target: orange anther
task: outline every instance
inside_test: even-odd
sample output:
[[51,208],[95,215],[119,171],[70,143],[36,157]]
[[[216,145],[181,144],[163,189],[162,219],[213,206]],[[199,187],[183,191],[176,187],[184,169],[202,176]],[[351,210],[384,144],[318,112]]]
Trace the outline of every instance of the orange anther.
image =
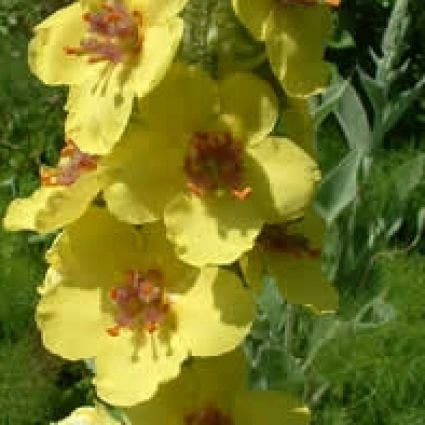
[[88,60],[89,63],[92,64],[98,63],[109,59],[105,58],[107,57],[101,56],[91,56]]
[[68,139],[65,143],[66,143],[64,147],[62,148],[61,153],[60,152],[61,157],[65,157],[72,156],[78,149],[72,140]]
[[119,334],[120,330],[120,326],[118,325],[115,326],[111,328],[107,329],[107,333],[111,336],[113,337],[117,337]]
[[47,187],[56,185],[57,176],[55,174],[53,170],[46,168],[42,167],[40,170],[40,175],[41,183],[42,185]]
[[76,47],[66,46],[63,48],[65,53],[68,55],[79,55],[84,53],[84,50],[80,47]]
[[41,184],[45,187],[52,187],[57,186],[56,179],[55,177],[51,176],[43,176],[41,179]]
[[233,189],[232,194],[237,200],[243,201],[247,199],[251,194],[252,192],[252,188],[248,187],[245,188],[240,190]]
[[117,288],[112,288],[109,293],[109,297],[113,300],[116,300],[117,298],[118,293],[117,292]]
[[133,270],[129,270],[124,273],[124,280],[125,284],[129,284],[132,285],[137,281],[138,275],[138,273]]
[[109,23],[113,22],[117,22],[122,18],[121,14],[115,11],[111,11],[109,15],[106,17],[106,21]]
[[151,323],[146,324],[146,329],[150,334],[154,333],[157,329],[157,324],[153,322],[149,322]]
[[204,190],[193,183],[192,182],[188,182],[187,185],[188,190],[194,195],[199,197],[201,198],[203,197],[205,193]]
[[142,294],[147,296],[151,294],[155,289],[156,288],[151,282],[147,281],[145,281],[141,287],[140,289],[142,293]]

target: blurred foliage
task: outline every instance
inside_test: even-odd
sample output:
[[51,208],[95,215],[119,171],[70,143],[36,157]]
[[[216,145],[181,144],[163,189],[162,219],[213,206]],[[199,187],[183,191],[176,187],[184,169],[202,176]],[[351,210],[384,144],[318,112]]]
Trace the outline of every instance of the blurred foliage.
[[7,340],[2,340],[0,344],[0,424],[5,425],[46,425],[50,420],[63,418],[64,414],[71,411],[82,404],[91,403],[90,392],[90,378],[81,363],[65,364],[60,360],[46,354],[32,325],[27,327],[27,332],[14,342]]
[[425,257],[419,254],[410,255],[396,250],[380,251],[371,270],[367,285],[358,295],[351,298],[351,303],[336,314],[316,316],[304,308],[291,306],[282,300],[273,282],[267,281],[262,295],[259,300],[259,315],[253,331],[246,343],[246,350],[252,367],[251,386],[255,388],[296,391],[303,396],[313,409],[313,425],[407,425],[423,423],[425,380],[424,344],[425,330],[423,326],[425,315]]
[[[34,307],[37,299],[36,288],[42,280],[45,268],[43,261],[44,252],[52,237],[40,237],[27,233],[8,233],[0,230],[0,425],[44,425],[53,419],[58,419],[86,401],[89,385],[87,373],[81,363],[69,364],[48,354],[41,346],[38,333],[34,327]],[[63,144],[63,110],[64,90],[45,87],[30,74],[27,65],[27,45],[32,26],[65,2],[59,1],[44,1],[32,3],[25,0],[0,0],[0,34],[2,41],[0,45],[0,216],[4,215],[5,208],[14,196],[27,196],[38,184],[38,170],[41,163],[53,164],[57,159],[59,147]]]
[[409,256],[392,252],[384,252],[376,262],[369,280],[375,291],[380,291],[384,301],[375,312],[383,323],[378,326],[372,322],[371,309],[362,311],[362,319],[351,326],[339,326],[333,337],[323,347],[315,358],[312,368],[325,379],[329,386],[329,390],[317,406],[317,424],[335,425],[340,422],[330,422],[325,412],[339,412],[339,416],[344,418],[341,424],[366,425],[391,424],[406,425],[423,423],[425,406],[423,394],[425,390],[424,350],[425,332],[423,325],[425,308],[425,267],[424,257],[420,255]]
[[[353,197],[330,226],[324,255],[331,275],[340,291],[341,306],[337,314],[317,317],[302,308],[289,305],[282,300],[272,282],[265,281],[265,290],[259,301],[259,314],[253,331],[246,343],[246,351],[252,366],[251,385],[255,387],[298,391],[313,408],[313,425],[405,425],[425,423],[423,337],[425,281],[424,276],[423,237],[425,194],[423,108],[425,96],[422,89],[417,99],[403,114],[402,118],[373,152],[365,151],[367,157],[354,188]],[[328,116],[317,129],[317,146],[318,160],[325,176],[355,149],[364,149],[361,138],[349,139],[351,128],[358,134],[362,131],[359,113],[346,114],[348,108],[365,107],[367,124],[373,124],[373,108],[357,74],[359,66],[374,77],[374,66],[369,49],[381,55],[381,42],[394,1],[346,0],[343,4],[334,38],[328,50],[328,56],[343,77],[350,79],[351,85],[342,104],[332,106],[333,114]],[[408,58],[410,64],[394,83],[389,94],[395,100],[394,95],[412,87],[425,75],[423,23],[424,15],[422,1],[410,0],[409,7],[410,24],[399,48],[401,55],[396,67]],[[348,129],[343,127],[344,119],[350,120]],[[335,185],[333,189],[342,191],[342,186]]]
[[[345,78],[352,76],[359,65],[367,72],[372,72],[374,65],[370,55],[370,49],[381,54],[380,47],[382,35],[386,27],[389,16],[395,0],[344,0],[341,9],[336,19],[337,29],[335,33],[335,40],[328,52],[328,59],[337,64],[340,71]],[[409,59],[411,65],[409,70],[398,83],[400,89],[410,87],[425,75],[425,13],[422,0],[409,0],[409,10],[411,19],[406,40],[407,50],[402,58]],[[423,134],[423,125],[425,118],[425,100],[422,98],[416,102],[415,107],[410,109],[401,122],[393,131],[392,137],[387,140],[387,146],[401,146],[407,142],[412,134],[419,135]],[[349,45],[340,42],[341,34],[345,34],[345,40],[348,36],[352,41]],[[422,144],[422,137],[416,140],[417,144]],[[358,87],[358,82],[355,77],[354,82]]]

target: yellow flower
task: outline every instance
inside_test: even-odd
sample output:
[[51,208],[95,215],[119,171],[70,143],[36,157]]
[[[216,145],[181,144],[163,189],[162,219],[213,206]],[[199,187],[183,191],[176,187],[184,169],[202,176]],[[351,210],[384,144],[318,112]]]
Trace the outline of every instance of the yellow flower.
[[235,12],[256,40],[265,41],[267,54],[274,73],[286,91],[291,96],[297,96],[306,97],[319,92],[328,84],[328,68],[323,59],[326,42],[332,27],[331,15],[329,6],[339,7],[340,0],[232,0]]
[[287,97],[283,112],[284,126],[286,133],[290,139],[297,143],[301,147],[310,155],[315,159],[315,151],[314,147],[315,133],[314,126],[310,110],[309,99],[304,98]]
[[107,412],[106,408],[99,404],[94,407],[82,407],[77,409],[70,415],[66,418],[56,423],[50,425],[121,425],[120,421],[116,420]]
[[242,270],[250,286],[260,292],[264,275],[268,275],[274,278],[283,296],[288,302],[307,306],[317,313],[323,313],[335,311],[338,305],[338,297],[336,291],[327,280],[322,269],[321,258],[321,252],[325,230],[325,226],[323,220],[311,210],[306,213],[304,219],[279,225],[266,226],[257,240],[255,248],[240,260]]
[[40,172],[41,182],[41,187],[29,197],[16,199],[9,204],[3,223],[5,228],[10,231],[29,230],[45,233],[54,231],[78,219],[86,210],[104,184],[104,180],[100,158],[92,155],[85,154],[78,149],[72,141],[68,140],[61,152],[59,164],[54,168],[42,167]]
[[32,71],[44,82],[51,85],[64,84],[72,86],[68,104],[69,116],[66,124],[67,132],[83,151],[96,154],[106,154],[119,139],[126,125],[132,109],[134,96],[143,97],[161,81],[174,57],[182,36],[184,22],[176,16],[184,7],[188,0],[81,0],[73,3],[57,12],[35,27],[35,36],[29,45],[29,61]]
[[251,249],[264,223],[299,217],[310,199],[319,174],[316,164],[304,151],[288,140],[269,136],[276,122],[277,111],[276,100],[271,87],[251,74],[238,73],[218,82],[212,80],[200,70],[175,64],[162,84],[152,93],[140,101],[140,119],[131,125],[107,165],[112,183],[103,194],[110,210],[121,220],[136,224],[164,218],[168,237],[176,246],[178,256],[187,263],[198,266],[209,264],[226,264],[237,260],[241,254]]
[[176,425],[308,425],[310,421],[310,414],[308,409],[292,395],[274,391],[247,391],[247,373],[246,362],[241,351],[237,350],[226,355],[211,359],[194,359],[192,363],[184,367],[178,379],[161,386],[156,396],[152,399],[128,410],[127,415],[133,425],[155,425],[159,424]]
[[96,376],[94,382],[100,397],[114,405],[128,406],[150,398],[156,391],[159,384],[174,378],[179,374],[181,363],[189,356],[216,356],[234,349],[248,333],[255,311],[252,296],[233,272],[212,267],[200,269],[181,263],[175,256],[170,244],[166,241],[163,226],[159,224],[146,225],[141,229],[117,221],[104,210],[92,207],[84,216],[68,227],[56,240],[47,255],[50,268],[40,292],[42,296],[37,308],[36,319],[44,344],[51,352],[71,360],[95,358]]

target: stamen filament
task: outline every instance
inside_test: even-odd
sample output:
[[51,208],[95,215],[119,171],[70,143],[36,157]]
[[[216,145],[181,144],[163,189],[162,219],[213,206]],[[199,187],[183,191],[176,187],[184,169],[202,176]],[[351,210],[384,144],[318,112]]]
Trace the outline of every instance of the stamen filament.
[[112,288],[109,293],[109,297],[113,301],[117,311],[115,318],[117,324],[113,327],[106,330],[110,336],[118,336],[121,329],[126,328],[133,330],[141,329],[151,334],[158,330],[160,325],[164,322],[170,308],[171,299],[166,295],[163,283],[163,275],[159,270],[153,269],[149,269],[144,275],[135,269],[124,273],[124,279],[122,285]]
[[88,36],[82,39],[79,46],[65,46],[64,50],[67,55],[82,56],[86,55],[88,59],[88,63],[109,62],[116,64],[124,61],[139,53],[143,42],[143,37],[141,33],[141,29],[143,25],[143,18],[141,13],[137,11],[128,12],[124,6],[117,0],[111,4],[107,3],[102,4],[97,12],[88,12],[83,14],[82,18],[88,25]]

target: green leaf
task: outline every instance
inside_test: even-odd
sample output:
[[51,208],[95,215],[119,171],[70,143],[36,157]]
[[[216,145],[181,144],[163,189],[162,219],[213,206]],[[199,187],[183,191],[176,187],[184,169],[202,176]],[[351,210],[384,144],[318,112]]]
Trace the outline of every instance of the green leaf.
[[333,111],[343,95],[350,81],[339,78],[336,82],[329,87],[322,96],[320,105],[313,110],[313,119],[315,128],[318,128],[323,122]]
[[350,148],[362,152],[368,151],[371,147],[371,131],[367,115],[360,98],[353,86],[348,82],[343,93],[343,94],[337,103],[334,112],[341,127],[345,135]]
[[326,175],[321,184],[318,191],[318,195],[316,201],[316,208],[320,215],[326,220],[328,224],[332,223],[335,219],[342,211],[346,207],[354,200],[357,194],[357,176],[360,163],[361,157],[357,151],[353,150],[347,154],[343,160],[332,170]]
[[251,378],[254,388],[260,390],[280,390],[293,391],[303,386],[305,378],[295,358],[285,351],[283,347],[276,347],[276,346],[259,351],[259,363],[260,367],[251,374]]
[[257,299],[258,306],[261,312],[267,319],[269,323],[270,327],[270,332],[275,334],[279,334],[282,328],[283,322],[283,313],[285,309],[284,302],[274,280],[270,277],[266,276],[264,279],[264,286],[263,290],[261,294]]
[[385,89],[385,85],[378,81],[372,78],[367,74],[360,68],[358,68],[358,72],[362,86],[366,93],[376,115],[378,115],[386,103]]
[[420,241],[424,232],[425,222],[425,207],[424,207],[419,210],[419,211],[417,215],[417,229],[415,237],[412,242],[409,246],[408,249],[410,250],[416,247],[417,245]]
[[342,29],[342,30],[337,32],[332,39],[328,42],[328,46],[331,48],[340,50],[341,49],[355,48],[355,41],[351,33],[346,29]]
[[397,174],[398,175],[398,179],[396,183],[396,191],[397,199],[400,205],[404,206],[412,193],[420,183],[424,175],[425,154],[421,154],[401,165]]
[[398,95],[395,101],[388,103],[384,109],[383,114],[383,127],[385,132],[389,132],[399,121],[403,116],[407,110],[420,95],[423,90],[425,86],[425,76],[412,88],[405,91]]
[[396,67],[406,47],[404,43],[405,36],[410,23],[410,18],[408,14],[408,10],[409,0],[397,0],[393,8],[392,13],[383,37],[381,46],[383,54],[383,57],[378,64],[377,79],[388,84],[387,80],[391,73],[392,69]]

